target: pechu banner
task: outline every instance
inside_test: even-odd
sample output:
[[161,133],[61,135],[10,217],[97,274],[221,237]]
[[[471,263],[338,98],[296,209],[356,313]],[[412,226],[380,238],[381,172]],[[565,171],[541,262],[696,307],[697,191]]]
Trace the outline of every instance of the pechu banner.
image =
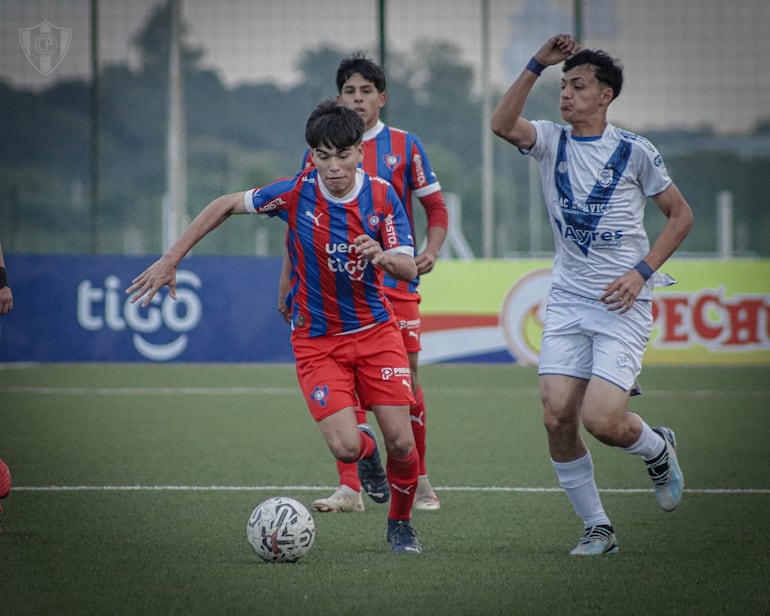
[[[537,364],[545,303],[550,289],[550,260],[492,261],[440,262],[434,271],[421,281],[423,343],[422,362],[463,361],[516,361],[527,365]],[[680,259],[669,261],[662,269],[679,282],[674,286],[657,289],[653,296],[653,331],[645,358],[646,364],[770,364],[770,260],[734,260]]]

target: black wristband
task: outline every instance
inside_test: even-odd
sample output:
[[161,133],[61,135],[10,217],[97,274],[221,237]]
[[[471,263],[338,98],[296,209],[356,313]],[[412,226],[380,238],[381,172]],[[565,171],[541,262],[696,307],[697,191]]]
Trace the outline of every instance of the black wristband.
[[0,267],[0,289],[4,288],[4,287],[8,286],[8,282],[6,268],[1,266]]
[[645,260],[642,260],[634,266],[634,269],[638,271],[645,281],[649,280],[650,277],[654,274],[654,270],[652,268]]
[[526,64],[526,69],[538,76],[540,76],[545,67],[546,66],[542,64],[533,56],[529,61],[527,65]]

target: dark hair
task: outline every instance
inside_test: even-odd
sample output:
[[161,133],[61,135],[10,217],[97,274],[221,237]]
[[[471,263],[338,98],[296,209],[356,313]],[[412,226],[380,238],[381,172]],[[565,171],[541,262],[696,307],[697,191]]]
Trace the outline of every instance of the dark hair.
[[566,72],[577,66],[585,64],[591,64],[594,68],[594,73],[598,81],[612,88],[613,92],[613,100],[618,97],[621,91],[623,83],[623,67],[619,60],[614,59],[605,52],[601,50],[593,50],[583,49],[570,57],[563,63],[563,72]]
[[380,66],[373,61],[365,57],[365,52],[358,52],[343,59],[339,64],[336,75],[336,83],[338,92],[341,92],[344,84],[352,75],[358,73],[366,80],[374,84],[378,92],[383,93],[386,89],[386,77],[384,72]]
[[306,124],[305,137],[308,145],[312,148],[316,148],[322,145],[342,150],[360,143],[364,132],[364,122],[355,111],[339,105],[332,98],[319,103],[309,116]]

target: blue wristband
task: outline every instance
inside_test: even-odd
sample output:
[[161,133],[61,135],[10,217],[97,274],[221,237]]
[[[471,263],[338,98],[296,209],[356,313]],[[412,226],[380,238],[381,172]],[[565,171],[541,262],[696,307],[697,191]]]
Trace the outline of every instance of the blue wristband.
[[529,61],[527,65],[526,64],[526,69],[538,76],[540,76],[542,72],[546,67],[546,66],[542,64],[533,56]]
[[654,270],[651,267],[645,260],[642,260],[634,266],[634,269],[639,272],[642,277],[646,281],[654,274]]

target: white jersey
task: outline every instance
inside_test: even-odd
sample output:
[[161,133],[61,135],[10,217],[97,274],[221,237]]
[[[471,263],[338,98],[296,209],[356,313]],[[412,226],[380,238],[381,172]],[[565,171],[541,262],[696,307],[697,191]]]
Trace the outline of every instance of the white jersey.
[[[661,157],[653,145],[645,139],[608,124],[601,137],[582,138],[572,135],[571,127],[547,121],[535,121],[536,143],[528,152],[539,162],[544,195],[555,240],[555,254],[552,272],[552,286],[586,298],[599,299],[607,285],[638,263],[649,252],[649,241],[643,225],[644,210],[647,198],[663,192],[672,183]],[[649,299],[653,285],[652,277],[640,292],[639,299]]]

